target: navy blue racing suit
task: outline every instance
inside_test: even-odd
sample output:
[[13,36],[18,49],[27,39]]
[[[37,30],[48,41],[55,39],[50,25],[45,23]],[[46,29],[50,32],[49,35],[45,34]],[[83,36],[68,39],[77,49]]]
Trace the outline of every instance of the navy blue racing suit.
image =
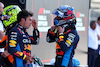
[[59,32],[55,33],[56,30],[54,29],[49,28],[51,29],[49,29],[47,35],[47,39],[46,37],[47,42],[51,43],[52,42],[56,42],[56,57],[55,66],[53,67],[73,67],[72,59],[74,54],[74,50],[76,49],[77,44],[79,40],[79,36],[75,28],[75,26],[68,28],[66,26],[64,33],[57,33]]
[[12,56],[13,54],[13,60],[14,58],[13,65],[12,67],[23,67],[24,65],[25,63],[26,65],[26,61],[24,60],[26,57],[27,56],[31,56],[31,44],[38,44],[39,42],[39,31],[36,29],[34,29],[33,34],[33,36],[31,36],[27,33],[26,29],[24,29],[21,25],[17,25],[11,29],[8,33],[8,51]]

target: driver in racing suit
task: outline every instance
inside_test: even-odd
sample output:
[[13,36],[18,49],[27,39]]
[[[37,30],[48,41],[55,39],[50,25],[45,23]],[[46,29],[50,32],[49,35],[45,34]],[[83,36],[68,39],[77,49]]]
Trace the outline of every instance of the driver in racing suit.
[[52,13],[56,15],[57,15],[55,19],[54,20],[54,26],[53,26],[48,30],[47,37],[46,41],[50,43],[52,42],[56,42],[56,56],[55,60],[56,59],[54,67],[73,67],[72,59],[74,54],[74,52],[76,48],[77,44],[79,40],[79,36],[77,32],[75,27],[76,21],[75,17],[73,13],[73,8],[69,6],[65,5],[63,5],[59,7]]
[[[19,12],[17,16],[17,20],[18,24],[11,29],[8,33],[8,51],[12,56],[13,54],[13,60],[14,58],[13,65],[12,67],[25,67],[28,60],[30,63],[35,60],[32,58],[35,58],[31,56],[31,44],[38,44],[39,42],[39,32],[37,28],[37,25],[36,20],[35,20],[32,18],[33,14],[25,10],[23,10]],[[28,29],[29,28],[32,23],[33,28],[34,26],[33,36],[31,36],[27,33],[26,29]]]

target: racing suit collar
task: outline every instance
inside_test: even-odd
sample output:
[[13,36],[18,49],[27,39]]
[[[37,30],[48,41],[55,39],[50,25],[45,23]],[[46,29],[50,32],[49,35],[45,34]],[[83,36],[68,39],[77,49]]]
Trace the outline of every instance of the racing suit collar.
[[26,32],[27,32],[27,30],[19,24],[18,23],[18,27],[22,30]]
[[19,23],[18,26],[19,28],[23,28]]

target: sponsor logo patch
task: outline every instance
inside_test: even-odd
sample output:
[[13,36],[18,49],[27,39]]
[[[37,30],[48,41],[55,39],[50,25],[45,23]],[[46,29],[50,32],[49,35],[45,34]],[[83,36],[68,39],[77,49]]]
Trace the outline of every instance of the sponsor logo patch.
[[60,41],[63,41],[64,36],[59,36]]
[[10,41],[9,46],[12,47],[16,47],[16,43],[18,43],[14,40],[10,40],[9,43]]
[[15,53],[14,54],[18,56],[23,56],[23,53],[18,51]]

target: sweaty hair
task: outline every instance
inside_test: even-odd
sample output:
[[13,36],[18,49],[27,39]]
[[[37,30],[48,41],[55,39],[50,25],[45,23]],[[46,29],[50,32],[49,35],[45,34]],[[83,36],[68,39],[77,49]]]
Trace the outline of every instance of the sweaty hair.
[[90,26],[93,26],[96,21],[91,21],[90,24]]
[[22,17],[23,19],[24,17],[25,21],[28,16],[33,16],[33,13],[27,11],[27,10],[23,10],[19,12],[17,16],[17,21],[20,22]]

